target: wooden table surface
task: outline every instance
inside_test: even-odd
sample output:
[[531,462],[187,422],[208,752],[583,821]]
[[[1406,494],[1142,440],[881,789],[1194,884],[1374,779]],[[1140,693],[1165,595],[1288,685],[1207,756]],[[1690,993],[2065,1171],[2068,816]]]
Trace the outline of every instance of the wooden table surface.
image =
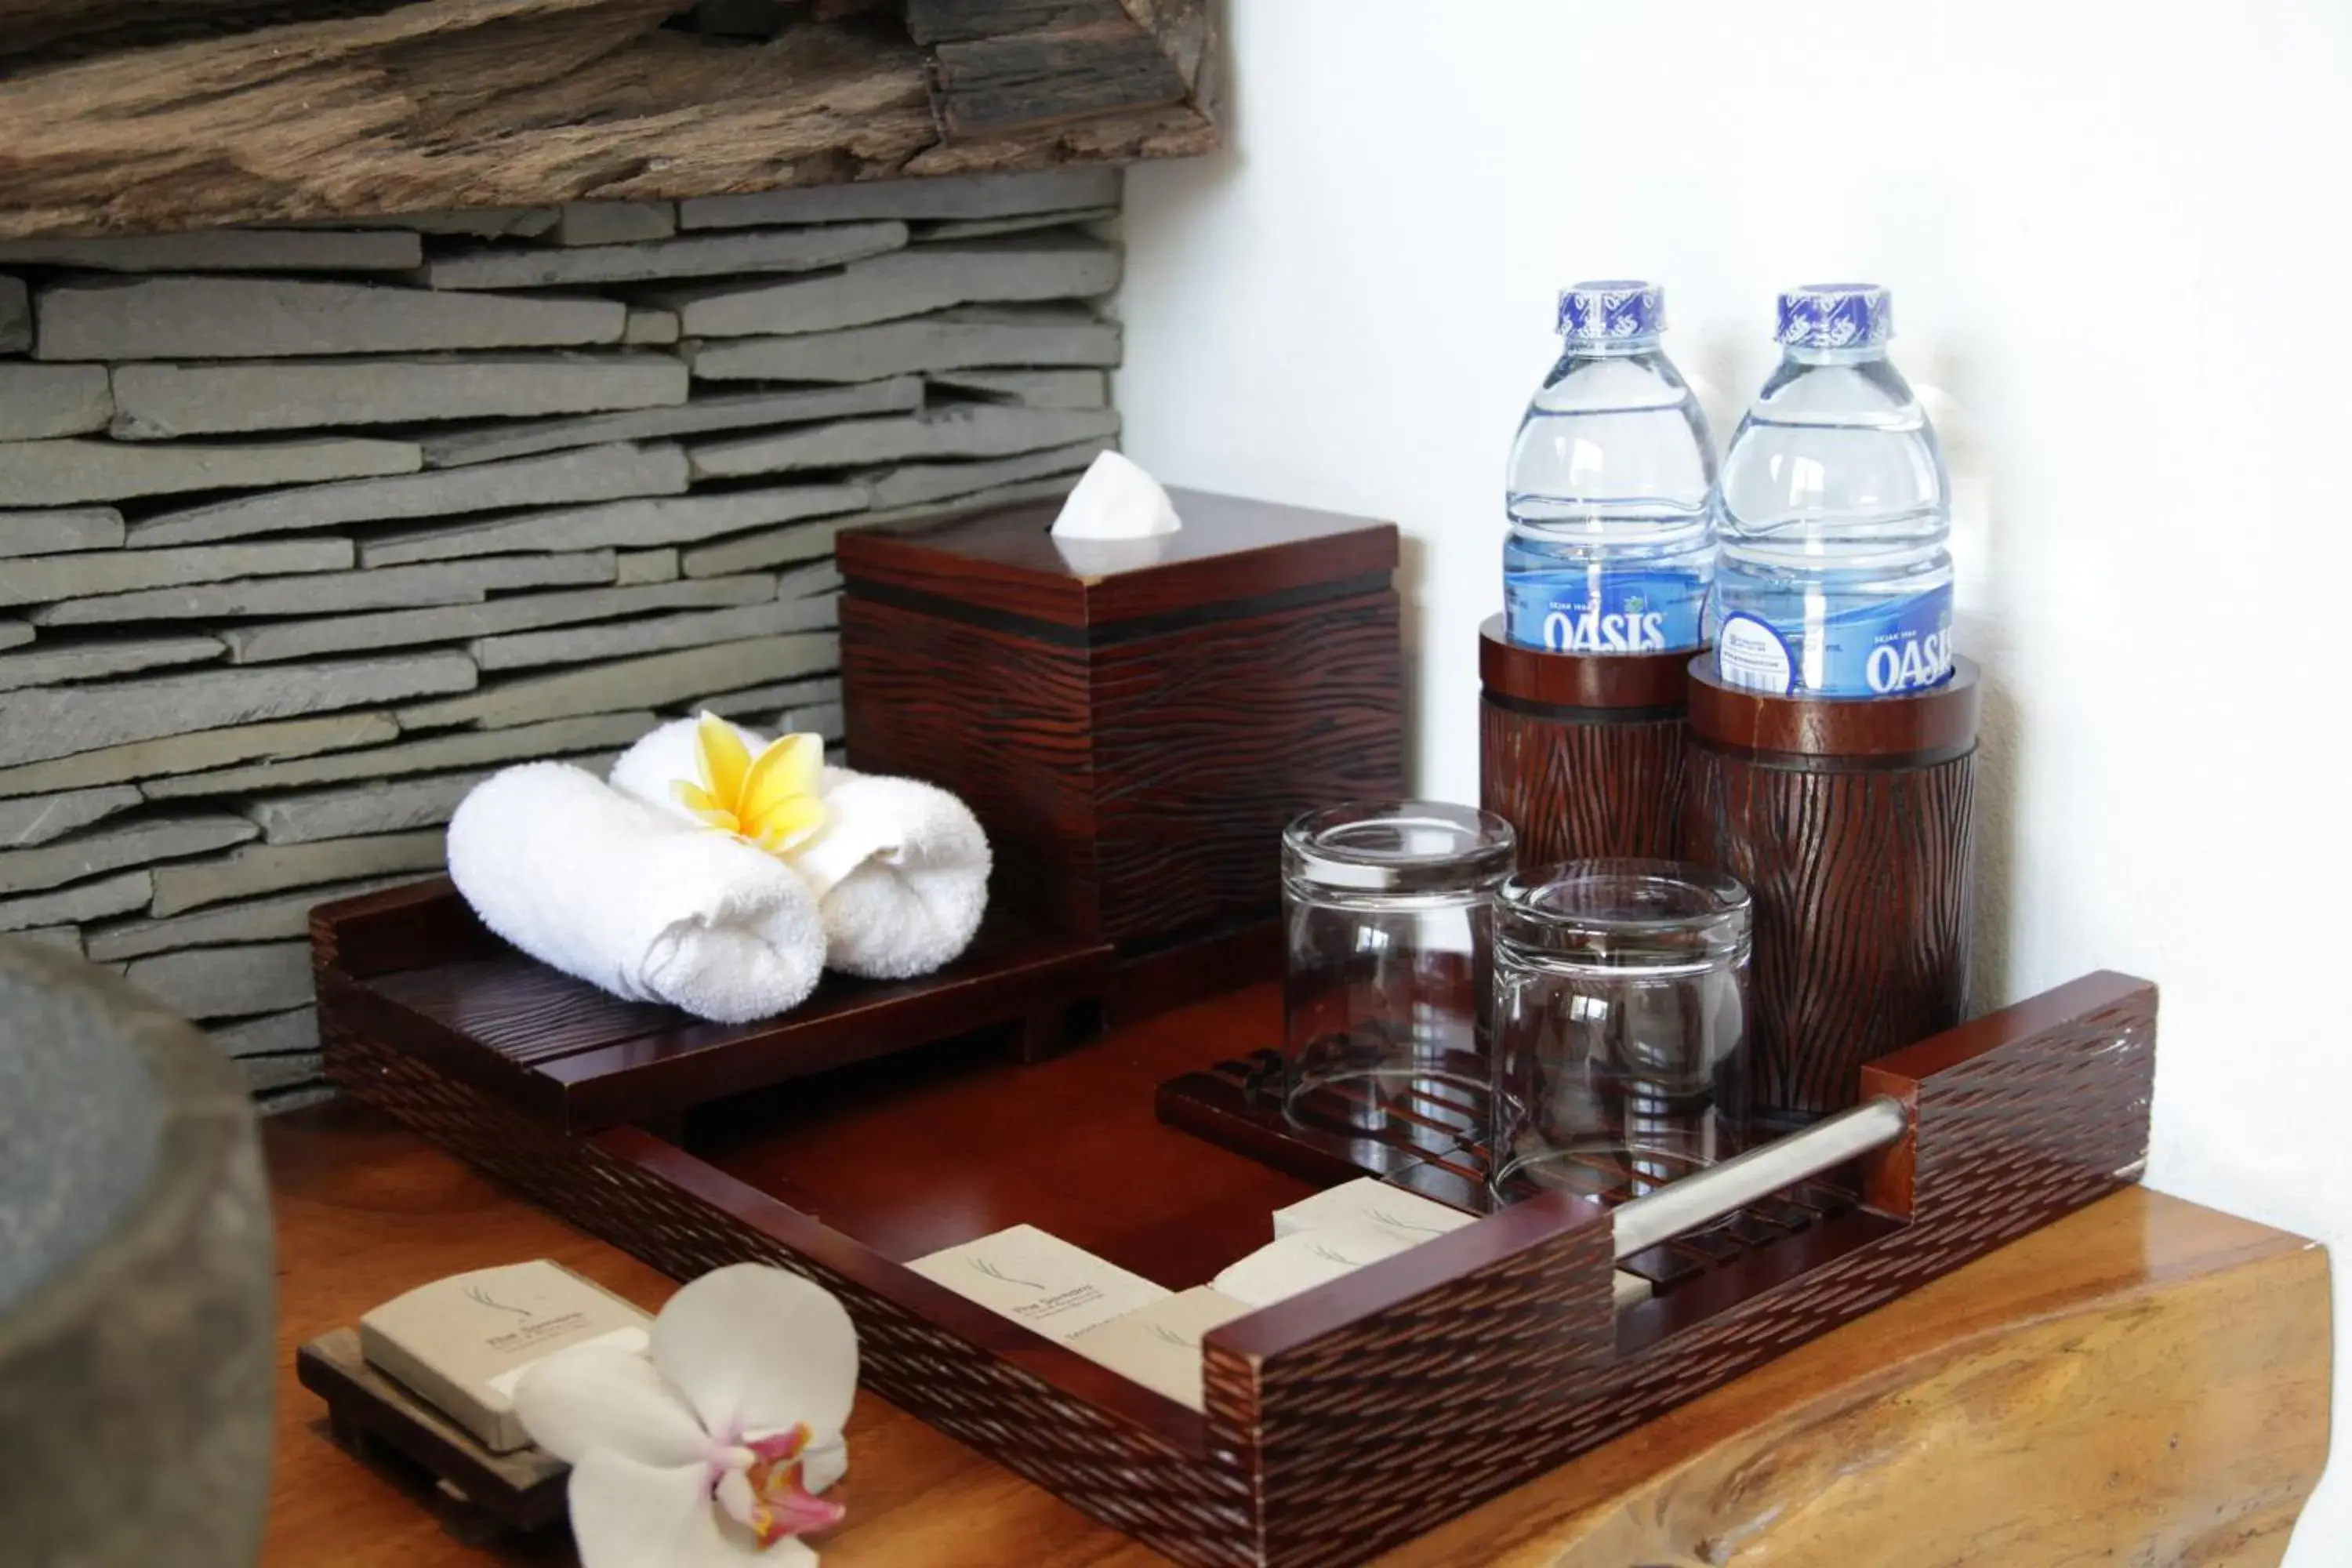
[[[1393,1564],[1556,1568],[2019,1566],[2091,1562],[2234,1568],[2276,1563],[2326,1457],[2330,1345],[2327,1260],[2315,1244],[2183,1202],[2133,1189],[2035,1234],[1506,1496],[1383,1560]],[[275,1120],[266,1128],[281,1247],[279,1418],[267,1568],[413,1568],[570,1561],[561,1538],[469,1547],[444,1531],[425,1482],[360,1464],[328,1438],[322,1406],[293,1380],[294,1348],[412,1286],[455,1271],[548,1256],[653,1309],[673,1282],[500,1188],[371,1110],[333,1104]],[[849,1426],[848,1522],[818,1542],[831,1568],[1070,1568],[1164,1561],[877,1398],[865,1396]],[[1207,1025],[1222,1008],[1264,1007],[1266,998],[1246,994],[1194,1009]]]

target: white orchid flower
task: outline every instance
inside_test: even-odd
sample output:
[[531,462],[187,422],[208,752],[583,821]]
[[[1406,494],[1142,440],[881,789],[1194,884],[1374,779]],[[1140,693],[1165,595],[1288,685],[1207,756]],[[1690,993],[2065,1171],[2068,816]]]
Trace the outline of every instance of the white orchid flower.
[[529,1371],[515,1391],[515,1409],[536,1444],[572,1465],[567,1500],[583,1568],[740,1568],[746,1563],[811,1568],[818,1555],[799,1536],[839,1521],[842,1507],[819,1496],[846,1471],[843,1429],[853,1404],[857,1373],[857,1336],[844,1307],[822,1287],[780,1269],[749,1263],[719,1269],[681,1288],[655,1319],[647,1354],[590,1345],[552,1356]]

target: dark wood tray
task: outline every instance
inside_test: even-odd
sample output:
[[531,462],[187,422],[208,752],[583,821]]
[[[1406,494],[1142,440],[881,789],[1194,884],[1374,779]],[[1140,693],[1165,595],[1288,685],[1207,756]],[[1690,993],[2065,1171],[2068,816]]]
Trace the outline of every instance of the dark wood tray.
[[1402,1148],[1318,1147],[1250,1124],[1249,1052],[1278,1026],[1272,990],[1252,996],[1259,1038],[1202,1038],[1198,1022],[1235,1009],[1174,1011],[1057,1059],[1024,1066],[986,1036],[881,1054],[845,1038],[823,1073],[754,1092],[791,1022],[699,1047],[716,1058],[697,1081],[739,1086],[667,1136],[590,1116],[525,1079],[513,1046],[470,1039],[429,975],[499,956],[445,889],[385,893],[321,909],[314,918],[322,1031],[336,1079],[567,1218],[681,1279],[744,1258],[791,1267],[838,1293],[859,1324],[865,1386],[1181,1562],[1219,1565],[1358,1563],[2137,1177],[2146,1152],[2157,997],[2146,982],[2098,973],[1876,1061],[1864,1085],[1908,1107],[1911,1131],[1863,1163],[1851,1190],[1817,1183],[1782,1194],[1731,1256],[1645,1263],[1659,1293],[1621,1314],[1612,1308],[1613,1231],[1605,1203],[1558,1194],[1534,1199],[1218,1330],[1206,1342],[1206,1414],[1158,1395],[910,1272],[908,1258],[1016,1223],[1030,1222],[1173,1289],[1197,1284],[1267,1238],[1267,1212],[1368,1168],[1437,1195],[1475,1178],[1475,1118]]

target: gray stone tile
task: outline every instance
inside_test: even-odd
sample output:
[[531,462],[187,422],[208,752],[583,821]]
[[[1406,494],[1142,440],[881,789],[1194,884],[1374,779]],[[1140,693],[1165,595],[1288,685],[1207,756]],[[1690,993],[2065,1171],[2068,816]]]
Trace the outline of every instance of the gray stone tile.
[[117,826],[104,826],[33,848],[0,851],[0,895],[38,891],[122,869],[215,850],[252,839],[259,829],[243,817],[220,814],[156,818]]
[[502,728],[558,717],[620,710],[664,709],[712,695],[835,669],[839,664],[838,640],[833,635],[812,632],[723,644],[597,665],[558,674],[504,680],[467,697],[418,705],[399,710],[403,727],[411,730],[458,725]]
[[681,571],[689,578],[726,575],[831,556],[837,535],[844,528],[864,526],[871,514],[862,512],[853,516],[796,524],[790,527],[760,531],[681,552]]
[[98,679],[150,668],[205,662],[219,658],[225,645],[211,636],[191,636],[81,642],[43,643],[27,652],[0,655],[0,691]]
[[137,444],[89,438],[67,438],[0,444],[0,495],[12,504],[28,507],[58,506],[188,491],[304,484],[359,477],[414,473],[422,464],[421,450],[412,442],[357,437],[313,437],[259,444]]
[[0,694],[0,766],[39,762],[99,748],[222,727],[341,709],[376,705],[424,695],[472,690],[478,680],[474,666],[460,653],[436,652],[315,665],[219,669],[67,689],[35,689]]
[[463,468],[287,489],[174,511],[130,525],[127,542],[134,550],[349,523],[443,516],[529,506],[680,493],[688,488],[688,473],[683,456],[675,446],[614,444]]
[[838,677],[823,677],[754,688],[720,695],[672,710],[687,715],[705,709],[730,719],[756,721],[754,726],[772,729],[774,717],[803,705],[838,701],[843,691]]
[[249,665],[370,648],[460,641],[578,622],[665,610],[746,605],[773,597],[772,579],[761,574],[692,582],[681,582],[503,597],[480,604],[220,628],[218,635],[230,649],[232,663]]
[[482,522],[391,533],[362,542],[360,558],[370,567],[509,551],[555,551],[593,546],[646,549],[704,539],[799,518],[861,510],[868,500],[862,486],[828,484],[707,493],[523,513]]
[[220,768],[260,759],[299,758],[341,748],[380,745],[396,739],[400,730],[390,715],[376,711],[226,727],[87,752],[47,762],[0,769],[0,797],[137,780],[151,782],[163,776]]
[[[36,604],[217,582],[242,577],[349,570],[354,563],[355,549],[347,539],[319,539],[148,552],[113,551],[40,556],[13,562],[0,573],[0,605]],[[54,624],[37,613],[36,625]]]
[[627,315],[622,342],[632,345],[667,345],[677,342],[681,335],[680,324],[676,311],[658,308],[642,308],[632,306]]
[[945,370],[925,377],[931,385],[954,392],[1038,408],[1079,409],[1108,407],[1110,399],[1107,374],[1097,370]]
[[37,296],[37,357],[47,360],[175,360],[408,353],[461,349],[594,345],[618,342],[627,310],[619,301],[580,298],[514,298],[315,279],[167,276],[131,279],[73,279],[44,286]]
[[445,835],[437,829],[295,846],[244,845],[225,857],[155,868],[152,913],[164,917],[233,900],[247,899],[278,890],[405,873],[428,873],[441,869],[446,858]]
[[417,277],[434,289],[507,289],[598,286],[681,279],[803,272],[840,266],[905,247],[909,234],[904,224],[887,222],[706,235],[571,249],[509,246],[441,256],[429,259]]
[[838,702],[783,710],[773,721],[773,729],[779,733],[814,733],[828,742],[836,742],[845,739],[845,711]]
[[105,785],[53,795],[0,800],[0,850],[27,848],[48,843],[140,804],[143,798],[133,784]]
[[456,467],[611,441],[652,439],[730,429],[787,425],[889,412],[911,412],[923,406],[923,384],[915,377],[903,377],[887,381],[835,387],[704,395],[681,405],[581,418],[502,424],[425,437],[421,443],[428,468]]
[[0,618],[0,648],[13,647],[32,641],[35,634],[32,626],[24,622],[11,619]]
[[[233,1058],[287,1056],[318,1051],[319,1046],[315,1007],[305,1006],[217,1025],[207,1033],[223,1052]],[[327,896],[345,896],[331,889],[321,889],[320,901],[327,901]],[[352,884],[360,889],[386,885],[382,883]],[[310,895],[293,895],[299,900]]]
[[416,773],[458,770],[629,745],[654,727],[657,720],[649,710],[569,718],[503,730],[442,733],[390,745],[227,768],[212,772],[141,781],[142,791],[148,799],[240,796],[266,792],[395,777]]
[[678,577],[678,551],[673,548],[623,551],[617,553],[614,585],[625,586],[674,581]]
[[1102,437],[1072,445],[989,461],[912,465],[897,468],[870,480],[877,507],[910,506],[1059,474],[1075,474],[1086,468],[1099,453],[1113,447],[1111,437]]
[[832,598],[804,598],[772,601],[728,609],[630,620],[484,638],[468,645],[468,652],[485,672],[614,658],[783,633],[831,629],[837,624],[837,605]]
[[116,272],[354,271],[402,270],[420,265],[422,243],[414,232],[270,229],[211,229],[174,233],[93,238],[49,237],[0,241],[0,265],[44,265]]
[[[671,355],[642,353],[546,353],[295,359],[181,364],[160,363],[120,365],[112,371],[115,437],[150,439],[192,435],[598,412],[683,404],[689,383],[683,363]],[[79,374],[91,366],[28,366]],[[0,374],[0,411],[5,411],[6,382]]]
[[697,380],[762,380],[810,382],[860,382],[910,373],[990,366],[1115,366],[1122,359],[1121,326],[1075,305],[971,307],[870,326],[784,336],[725,339],[686,343],[681,348]]
[[816,596],[838,592],[843,586],[842,575],[833,563],[826,561],[799,567],[779,574],[776,597],[783,599]]
[[8,933],[13,939],[51,947],[78,955],[82,953],[81,934],[79,929],[68,925],[25,930]]
[[469,237],[478,238],[531,237],[551,235],[561,220],[560,209],[552,207],[465,209],[324,220],[321,224],[299,226],[308,228],[324,226],[406,229],[425,235]]
[[[251,799],[241,804],[239,810],[261,827],[266,843],[272,845],[305,844],[445,825],[469,791],[498,770],[488,769],[453,773],[434,773]],[[619,752],[611,750],[563,758],[601,775],[607,771]]]
[[0,899],[0,931],[17,931],[50,925],[90,921],[140,909],[148,903],[152,892],[152,873],[145,869],[134,869],[16,899]]
[[45,364],[34,362],[0,362],[0,440],[21,441],[77,435],[104,428],[112,413],[107,370],[103,365]]
[[323,1052],[314,1051],[283,1056],[251,1055],[235,1059],[245,1076],[247,1092],[260,1099],[256,1113],[267,1117],[335,1099],[337,1091],[325,1077]]
[[153,955],[131,962],[124,978],[170,1011],[194,1021],[299,1007],[313,999],[310,944],[300,941],[214,947]]
[[158,620],[313,615],[481,602],[491,590],[609,584],[618,570],[613,551],[583,552],[497,556],[359,571],[341,571],[205,584],[72,600],[35,612],[35,623],[45,627]]
[[676,207],[672,202],[591,201],[565,204],[549,237],[556,244],[565,246],[602,246],[664,239],[677,233]]
[[1103,205],[1046,213],[1019,215],[990,218],[953,219],[923,223],[914,226],[913,241],[919,243],[961,240],[1097,223],[1118,217],[1121,209],[1115,205]]
[[1054,212],[1118,205],[1121,187],[1119,171],[1112,165],[1087,164],[1025,173],[859,182],[747,194],[691,198],[680,204],[679,221],[685,229],[890,218],[912,220],[988,218],[1029,212]]
[[119,962],[159,952],[228,943],[303,939],[308,937],[310,911],[318,905],[413,879],[407,876],[350,881],[218,905],[194,912],[163,919],[142,919],[116,922],[87,930],[84,946],[94,962]]
[[109,506],[50,510],[0,510],[0,558],[116,549],[122,544],[125,532],[121,511]]
[[33,321],[28,290],[21,279],[0,275],[0,353],[13,353],[25,352],[31,347]]
[[1091,238],[1055,232],[1039,236],[949,243],[895,251],[819,276],[762,284],[727,284],[659,290],[654,301],[679,310],[682,332],[690,337],[725,337],[823,331],[907,317],[964,304],[1063,300],[1108,294],[1118,286],[1121,257],[1118,247]]
[[1110,410],[1049,410],[992,405],[963,405],[925,416],[850,421],[801,430],[697,443],[688,449],[695,479],[731,478],[898,462],[914,458],[1000,457],[1111,437],[1118,428],[1118,416]]

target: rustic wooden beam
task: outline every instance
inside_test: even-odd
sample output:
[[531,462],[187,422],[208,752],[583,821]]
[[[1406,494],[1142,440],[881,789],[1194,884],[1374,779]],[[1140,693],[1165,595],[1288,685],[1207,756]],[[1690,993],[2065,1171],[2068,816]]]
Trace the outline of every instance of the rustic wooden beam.
[[1081,118],[1117,110],[1187,105],[1205,109],[1202,68],[1210,53],[1211,20],[1206,0],[907,0],[910,36],[932,50],[932,99],[941,127],[950,141]]
[[[121,232],[377,215],[450,207],[535,205],[573,199],[676,197],[912,174],[1020,169],[1072,160],[1121,160],[1203,153],[1218,142],[1203,94],[1046,123],[998,121],[995,135],[943,131],[931,101],[931,62],[910,38],[860,20],[793,26],[768,44],[722,43],[662,26],[684,0],[413,0],[377,14],[286,23],[229,36],[25,67],[0,82],[0,237]],[[1200,9],[1200,0],[1181,0],[1162,11]]]

